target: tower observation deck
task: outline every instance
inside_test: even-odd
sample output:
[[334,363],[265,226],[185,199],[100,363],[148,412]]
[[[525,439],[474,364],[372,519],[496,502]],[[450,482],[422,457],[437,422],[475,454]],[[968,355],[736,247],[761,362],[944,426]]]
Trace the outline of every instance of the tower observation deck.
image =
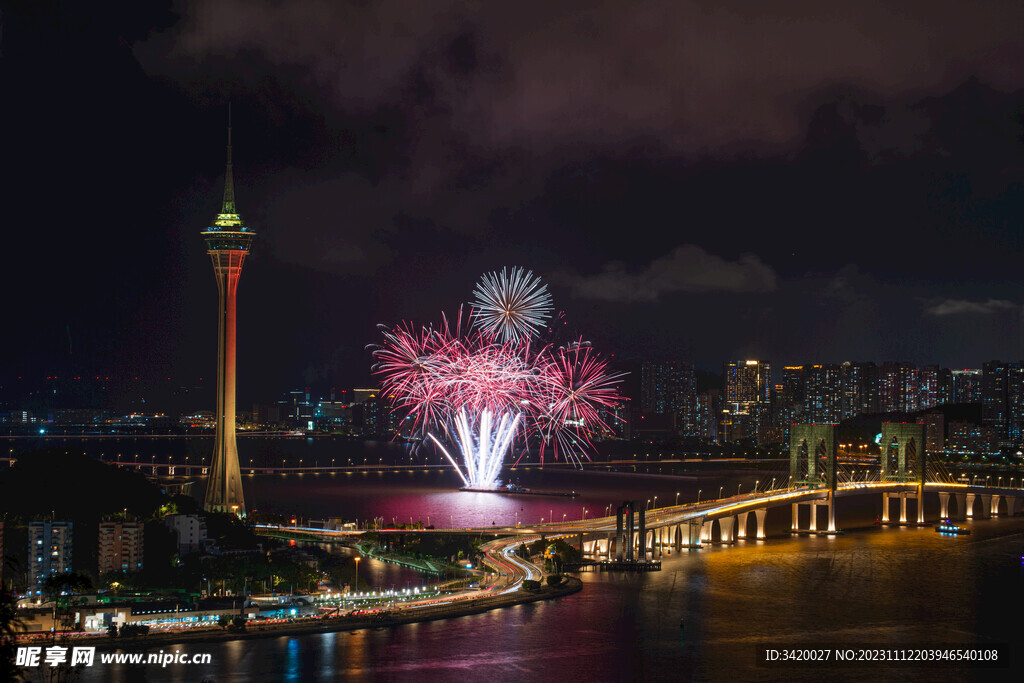
[[230,115],[229,117],[226,174],[223,204],[212,225],[202,232],[212,263],[219,293],[218,324],[218,343],[215,445],[208,473],[204,510],[215,512],[226,512],[246,516],[236,441],[236,295],[243,264],[255,233],[244,224],[236,209],[233,182]]

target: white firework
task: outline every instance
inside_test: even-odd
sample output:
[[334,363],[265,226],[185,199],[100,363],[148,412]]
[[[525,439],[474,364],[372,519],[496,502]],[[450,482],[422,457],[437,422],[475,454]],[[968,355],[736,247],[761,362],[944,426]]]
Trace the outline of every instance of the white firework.
[[503,267],[500,273],[495,272],[484,274],[474,290],[475,299],[473,303],[472,320],[478,328],[497,337],[502,341],[518,343],[532,337],[549,317],[553,308],[551,296],[539,278],[519,267],[514,267],[509,271]]

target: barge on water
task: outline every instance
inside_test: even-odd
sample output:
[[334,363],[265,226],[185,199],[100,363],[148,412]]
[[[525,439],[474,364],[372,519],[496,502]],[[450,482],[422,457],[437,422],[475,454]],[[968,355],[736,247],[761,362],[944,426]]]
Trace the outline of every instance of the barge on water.
[[568,497],[572,498],[577,497],[580,493],[573,491],[569,492],[534,490],[522,487],[515,484],[508,484],[494,489],[488,488],[463,487],[459,490],[472,492],[493,493],[512,495],[534,495],[545,496]]

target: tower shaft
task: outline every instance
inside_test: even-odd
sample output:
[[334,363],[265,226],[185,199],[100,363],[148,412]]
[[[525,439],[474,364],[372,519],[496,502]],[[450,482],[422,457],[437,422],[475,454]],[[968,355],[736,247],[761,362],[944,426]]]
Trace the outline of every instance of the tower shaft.
[[204,507],[207,511],[226,512],[244,515],[245,510],[236,440],[236,323],[237,317],[236,296],[239,279],[246,252],[241,250],[217,250],[210,253],[219,292],[217,384],[215,445],[208,476]]

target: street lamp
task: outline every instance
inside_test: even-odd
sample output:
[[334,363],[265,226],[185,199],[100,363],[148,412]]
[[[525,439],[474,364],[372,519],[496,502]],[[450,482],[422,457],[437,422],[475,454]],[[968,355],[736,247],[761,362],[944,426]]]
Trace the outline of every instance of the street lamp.
[[358,564],[361,558],[357,556],[355,559],[355,588],[357,592],[358,590]]
[[737,496],[741,495],[740,494],[740,490],[742,485],[740,482],[737,487]]
[[724,485],[720,487],[720,493],[718,499],[721,499],[722,497],[722,492],[724,488]]
[[678,501],[680,493],[681,492],[677,492],[675,495],[675,505],[678,505]]
[[697,495],[697,503],[701,502],[700,501],[701,488],[700,490],[699,488]]
[[585,508],[583,508],[583,520],[585,521],[588,510]]
[[656,509],[657,509],[657,496],[654,496],[654,501],[653,508]]

